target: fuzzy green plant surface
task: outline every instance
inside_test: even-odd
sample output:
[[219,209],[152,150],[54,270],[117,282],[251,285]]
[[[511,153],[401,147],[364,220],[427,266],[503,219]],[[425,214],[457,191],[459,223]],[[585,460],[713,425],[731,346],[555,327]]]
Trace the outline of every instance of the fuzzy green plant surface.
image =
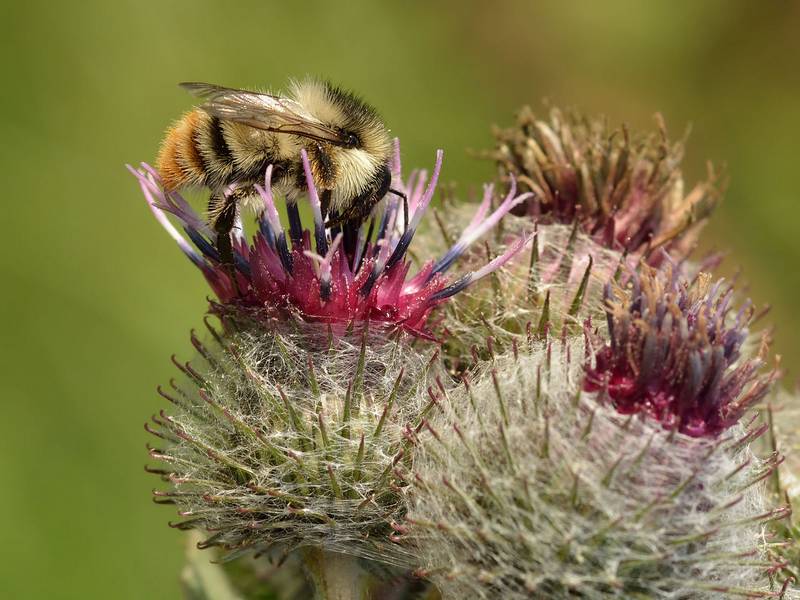
[[234,556],[281,547],[287,551],[311,545],[373,559],[388,564],[404,562],[388,539],[388,524],[402,507],[402,494],[392,468],[403,459],[407,443],[403,433],[408,423],[420,420],[433,404],[426,391],[431,357],[411,350],[402,340],[381,339],[365,330],[348,338],[329,338],[325,326],[298,333],[265,332],[238,324],[239,329],[226,333],[212,331],[211,344],[206,345],[193,336],[198,360],[178,365],[183,375],[182,382],[174,381],[161,393],[173,403],[173,409],[154,416],[152,430],[161,440],[161,447],[151,449],[151,456],[168,467],[154,470],[170,485],[154,492],[156,501],[174,503],[183,519],[173,524],[180,529],[198,529],[214,532],[199,544],[204,547],[220,546]]
[[762,368],[764,347],[751,341],[752,307],[732,305],[733,288],[702,274],[686,278],[689,272],[668,264],[656,269],[644,266],[605,288],[606,328],[585,327],[583,336],[565,334],[515,345],[510,352],[491,354],[463,379],[463,386],[444,395],[418,438],[413,468],[403,476],[414,484],[407,521],[398,530],[401,539],[421,549],[423,560],[419,573],[434,580],[445,598],[610,597],[653,598],[794,597],[796,542],[791,497],[775,493],[773,481],[780,480],[783,457],[776,447],[762,447],[771,428],[759,418],[759,409],[778,373]]
[[449,394],[440,412],[425,425],[410,478],[416,483],[404,536],[414,541],[422,556],[421,573],[435,581],[445,598],[534,598],[679,598],[776,597],[786,589],[765,574],[781,566],[773,553],[781,544],[768,538],[769,524],[785,520],[789,509],[766,494],[764,481],[776,468],[777,455],[755,456],[748,443],[763,432],[752,420],[715,439],[697,439],[664,429],[659,424],[617,413],[600,394],[581,391],[582,369],[575,359],[583,354],[583,340],[568,338],[565,343],[537,344],[516,354],[498,356],[473,383]]

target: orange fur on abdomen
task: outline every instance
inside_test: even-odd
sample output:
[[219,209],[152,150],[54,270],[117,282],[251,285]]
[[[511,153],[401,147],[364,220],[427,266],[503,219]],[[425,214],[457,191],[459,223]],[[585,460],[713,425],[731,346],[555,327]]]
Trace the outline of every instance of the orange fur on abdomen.
[[166,189],[173,190],[190,186],[201,186],[206,184],[206,174],[203,159],[197,146],[197,141],[196,129],[206,125],[207,115],[199,108],[187,113],[168,130],[160,149],[157,161],[157,168]]

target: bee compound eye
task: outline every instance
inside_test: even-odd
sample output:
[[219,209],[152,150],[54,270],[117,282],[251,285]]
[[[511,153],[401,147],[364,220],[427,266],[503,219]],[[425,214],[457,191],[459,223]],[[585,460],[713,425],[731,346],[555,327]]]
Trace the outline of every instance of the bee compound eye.
[[355,148],[360,144],[360,140],[356,134],[350,133],[345,132],[344,137],[344,143],[346,147],[351,148]]

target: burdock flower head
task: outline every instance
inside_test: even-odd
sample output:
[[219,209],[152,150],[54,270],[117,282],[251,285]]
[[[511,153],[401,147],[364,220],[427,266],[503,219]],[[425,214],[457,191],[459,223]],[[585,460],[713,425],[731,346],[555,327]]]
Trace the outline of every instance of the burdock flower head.
[[[634,267],[643,258],[650,264],[660,264],[665,249],[676,259],[684,259],[693,248],[699,232],[719,197],[714,174],[684,195],[683,178],[679,167],[683,145],[669,143],[662,123],[657,134],[644,137],[630,136],[625,128],[612,132],[604,122],[553,109],[548,120],[538,120],[528,108],[521,110],[516,127],[496,131],[497,145],[490,155],[498,164],[501,180],[531,194],[512,210],[513,215],[495,235],[499,247],[521,234],[535,235],[528,261],[517,260],[506,277],[492,279],[492,286],[477,286],[450,308],[444,327],[453,334],[446,350],[453,363],[463,364],[477,338],[493,337],[497,345],[509,346],[509,336],[533,330],[540,336],[545,326],[556,331],[602,315],[602,287],[624,265]],[[449,206],[448,221],[458,221],[460,210]],[[474,251],[471,258],[483,260]]]
[[641,254],[658,247],[666,248],[673,256],[682,256],[692,249],[698,233],[719,198],[713,172],[709,166],[709,178],[685,194],[680,166],[683,149],[680,143],[669,143],[660,117],[658,133],[643,137],[631,137],[626,129],[610,130],[605,121],[552,109],[549,120],[539,120],[527,106],[519,112],[516,126],[495,132],[497,143],[491,155],[497,162],[502,178],[515,177],[523,190],[531,191],[535,194],[515,211],[541,223],[578,224],[583,231],[604,246],[633,254]]
[[[210,229],[179,194],[162,190],[157,174],[147,166],[134,173],[155,216],[207,279],[218,298],[210,306],[223,327],[209,326],[209,341],[191,336],[198,356],[190,363],[175,362],[184,375],[159,392],[175,406],[154,416],[147,429],[160,440],[149,454],[164,465],[150,468],[169,485],[154,492],[156,501],[175,504],[182,519],[173,526],[207,532],[201,547],[220,546],[230,557],[267,550],[333,552],[402,567],[408,559],[389,540],[389,523],[402,513],[405,483],[397,479],[394,467],[408,460],[409,435],[435,403],[428,388],[437,385],[437,349],[418,342],[431,336],[430,313],[439,305],[476,280],[497,269],[524,246],[524,237],[512,244],[504,254],[456,280],[445,273],[472,242],[493,227],[522,198],[509,193],[492,213],[485,202],[458,242],[438,260],[427,260],[413,276],[407,250],[434,192],[443,157],[439,151],[431,179],[417,172],[404,184],[400,179],[399,157],[394,160],[394,186],[408,197],[408,221],[402,202],[389,199],[384,214],[361,225],[354,243],[343,243],[346,233],[325,225],[307,158],[303,155],[314,231],[303,229],[298,204],[287,203],[289,231],[282,227],[266,169],[265,185],[255,188],[263,205],[251,244],[240,230],[233,241],[233,265],[224,260]],[[176,215],[191,243],[171,224],[165,213]],[[308,565],[321,564],[317,557],[307,559]]]
[[[354,322],[371,321],[377,326],[400,329],[420,335],[429,335],[426,320],[434,308],[470,284],[500,267],[519,251],[526,240],[520,237],[503,255],[454,281],[445,274],[468,246],[495,225],[504,214],[527,198],[528,193],[517,197],[512,189],[496,210],[487,216],[488,204],[482,205],[461,238],[438,260],[427,260],[414,275],[409,275],[411,266],[406,253],[434,193],[442,165],[442,152],[438,153],[430,182],[424,172],[414,172],[406,183],[401,180],[399,150],[397,145],[393,169],[393,185],[407,197],[407,214],[401,199],[390,197],[381,216],[362,223],[351,251],[345,251],[342,241],[347,232],[326,227],[307,156],[303,157],[314,230],[304,229],[298,203],[287,203],[288,231],[282,225],[270,185],[271,168],[267,168],[264,186],[255,186],[263,207],[258,213],[258,228],[251,244],[247,243],[240,218],[235,232],[233,265],[224,264],[209,227],[177,192],[166,192],[159,184],[158,174],[145,163],[140,170],[131,170],[138,179],[149,205],[160,222],[194,264],[202,271],[220,301],[213,309],[219,313],[247,315],[262,321],[284,321],[291,316],[306,322],[330,323],[335,331],[341,331]],[[167,219],[164,212],[176,215],[196,251]]]
[[731,425],[724,436],[695,437],[664,429],[657,421],[621,414],[597,393],[586,393],[580,356],[589,350],[577,335],[566,339],[522,346],[489,362],[460,389],[441,394],[436,408],[415,440],[415,460],[411,466],[399,465],[404,478],[413,483],[407,520],[395,526],[395,542],[413,548],[418,558],[418,574],[434,581],[445,599],[604,598],[781,598],[792,581],[775,576],[786,564],[773,554],[767,524],[786,518],[791,509],[772,501],[764,486],[782,460],[776,452],[759,458],[749,444],[766,430],[754,419]]
[[624,287],[610,285],[606,288],[608,339],[596,352],[594,365],[588,369],[585,386],[590,391],[602,391],[622,414],[641,414],[653,419],[667,429],[674,429],[691,436],[716,436],[740,419],[745,411],[764,397],[777,375],[775,371],[762,375],[764,343],[757,357],[742,357],[742,347],[748,336],[747,326],[753,318],[753,310],[749,303],[734,312],[734,288],[721,280],[714,282],[707,274],[701,274],[693,281],[686,280],[679,267],[673,267],[668,261],[658,270],[643,266],[640,272],[631,272]]

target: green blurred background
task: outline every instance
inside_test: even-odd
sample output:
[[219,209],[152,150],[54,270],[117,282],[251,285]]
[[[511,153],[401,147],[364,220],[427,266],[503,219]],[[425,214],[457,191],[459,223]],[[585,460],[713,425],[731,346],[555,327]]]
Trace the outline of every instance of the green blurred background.
[[727,269],[741,265],[756,303],[773,303],[776,345],[791,376],[800,374],[797,293],[800,289],[797,164],[800,129],[800,3],[735,1],[477,2],[136,2],[125,1],[3,2],[0,21],[3,72],[1,161],[5,184],[1,268],[3,421],[0,443],[2,539],[0,598],[176,598],[183,537],[165,526],[173,511],[150,503],[149,490],[157,481],[144,473],[146,435],[140,424],[162,405],[153,388],[173,375],[169,354],[191,355],[187,332],[201,322],[207,290],[202,280],[155,223],[122,164],[152,159],[164,127],[192,103],[174,84],[195,79],[234,85],[281,86],[290,75],[319,74],[359,91],[378,107],[403,144],[406,165],[430,165],[437,147],[446,149],[445,178],[471,187],[493,174],[490,165],[470,158],[463,149],[487,147],[491,123],[509,124],[517,106],[547,98],[638,127],[652,127],[652,113],[661,110],[676,137],[693,124],[686,165],[690,181],[703,174],[706,158],[729,165],[729,194],[708,231],[708,245],[732,250]]

